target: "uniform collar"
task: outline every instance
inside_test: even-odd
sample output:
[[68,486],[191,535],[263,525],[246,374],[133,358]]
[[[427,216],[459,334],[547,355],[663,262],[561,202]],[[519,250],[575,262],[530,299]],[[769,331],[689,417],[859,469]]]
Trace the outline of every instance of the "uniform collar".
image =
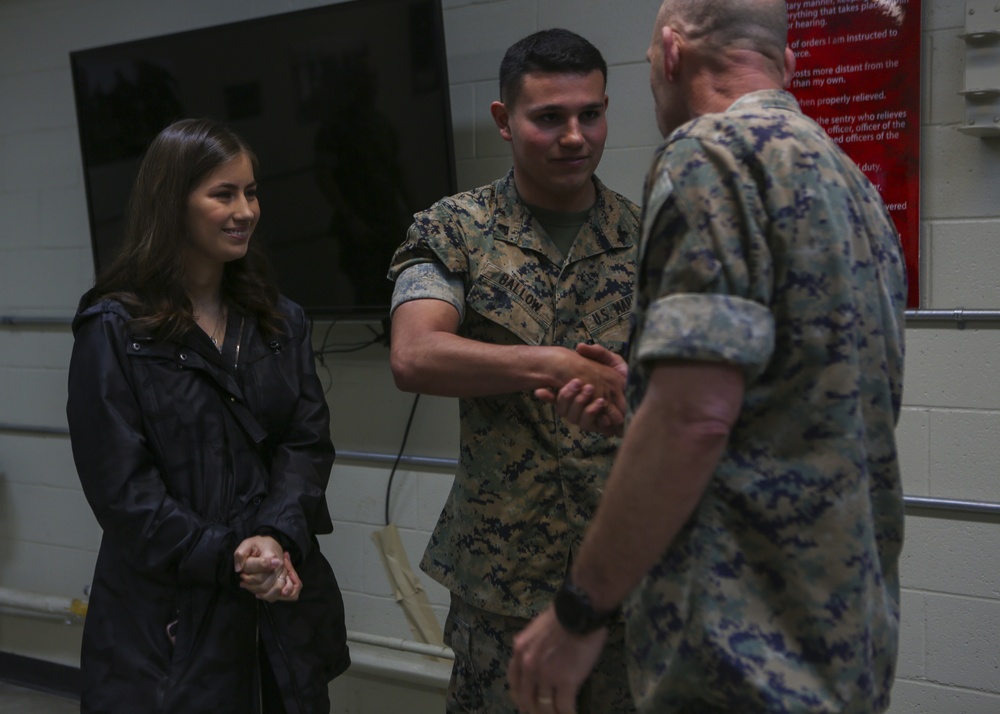
[[[569,252],[565,262],[571,262],[614,250],[632,247],[634,237],[624,226],[621,205],[614,195],[595,175],[592,179],[596,189],[596,201]],[[497,239],[513,244],[524,250],[530,250],[543,254],[553,263],[562,263],[563,259],[553,242],[543,235],[541,227],[534,219],[529,209],[516,192],[512,170],[495,184],[498,207],[495,226]]]
[[756,109],[782,109],[797,112],[802,112],[796,100],[792,94],[784,90],[773,89],[771,90],[760,90],[743,95],[731,104],[726,111],[744,111]]

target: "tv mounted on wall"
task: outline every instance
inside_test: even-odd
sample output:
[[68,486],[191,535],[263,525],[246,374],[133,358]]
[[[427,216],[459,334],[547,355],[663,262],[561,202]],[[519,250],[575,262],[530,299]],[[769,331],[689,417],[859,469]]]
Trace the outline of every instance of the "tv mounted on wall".
[[110,263],[119,247],[125,207],[143,150],[163,127],[181,117],[211,117],[226,123],[248,141],[260,158],[259,189],[262,216],[255,239],[264,241],[281,290],[315,318],[377,320],[387,317],[392,285],[385,277],[392,253],[402,240],[413,213],[456,191],[455,173],[441,0],[352,0],[331,5],[70,53],[95,268],[98,272]]

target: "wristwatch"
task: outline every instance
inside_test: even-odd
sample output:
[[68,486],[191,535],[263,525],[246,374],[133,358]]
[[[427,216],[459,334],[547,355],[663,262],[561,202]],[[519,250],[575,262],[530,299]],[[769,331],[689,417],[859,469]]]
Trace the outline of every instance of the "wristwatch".
[[587,594],[567,576],[561,588],[556,594],[554,600],[554,608],[558,620],[565,629],[574,634],[584,635],[594,631],[604,626],[618,615],[620,607],[608,612],[597,612],[593,607]]

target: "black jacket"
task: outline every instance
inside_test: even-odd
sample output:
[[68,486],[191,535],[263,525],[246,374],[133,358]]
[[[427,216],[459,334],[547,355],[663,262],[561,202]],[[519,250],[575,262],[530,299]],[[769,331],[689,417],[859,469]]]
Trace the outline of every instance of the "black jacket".
[[[93,581],[82,647],[82,712],[246,714],[259,711],[258,653],[266,653],[289,714],[328,713],[327,682],[349,666],[342,598],[332,570],[319,550],[315,534],[332,532],[325,492],[333,461],[328,408],[315,370],[308,326],[300,307],[283,298],[279,306],[286,319],[283,335],[265,340],[252,321],[231,313],[222,355],[199,330],[174,343],[133,332],[125,308],[108,299],[79,312],[73,323],[75,341],[69,375],[68,415],[73,452],[83,490],[104,532]],[[237,544],[252,534],[271,534],[285,545],[304,584],[298,602],[266,604],[239,588],[232,557]],[[167,636],[168,625],[176,620],[175,643]]]

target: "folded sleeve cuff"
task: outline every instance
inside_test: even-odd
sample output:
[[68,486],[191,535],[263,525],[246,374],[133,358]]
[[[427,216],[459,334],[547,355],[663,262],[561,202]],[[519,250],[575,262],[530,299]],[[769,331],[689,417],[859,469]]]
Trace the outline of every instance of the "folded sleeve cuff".
[[703,294],[675,294],[658,299],[648,309],[640,340],[636,347],[638,359],[643,362],[670,359],[678,359],[728,363],[743,366],[748,383],[755,380],[766,367],[774,348],[775,331],[773,315],[764,305],[734,296]]
[[459,312],[460,318],[464,318],[464,287],[460,278],[449,274],[443,266],[437,263],[428,262],[411,265],[401,272],[396,280],[392,298],[391,313],[402,303],[417,299],[438,299],[449,303]]

